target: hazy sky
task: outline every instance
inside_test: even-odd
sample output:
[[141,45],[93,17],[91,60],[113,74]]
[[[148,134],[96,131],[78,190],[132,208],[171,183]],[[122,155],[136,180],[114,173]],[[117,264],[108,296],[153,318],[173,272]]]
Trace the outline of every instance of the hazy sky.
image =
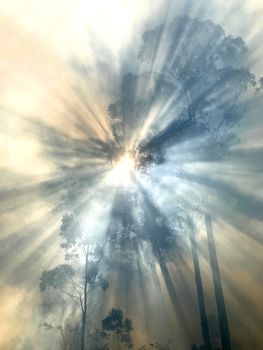
[[[201,1],[119,0],[0,0],[0,41],[1,45],[0,60],[0,108],[1,124],[0,147],[1,178],[0,190],[2,195],[0,210],[1,229],[0,240],[0,349],[5,350],[29,350],[38,337],[39,316],[35,311],[40,301],[38,282],[41,271],[62,259],[57,234],[61,218],[56,183],[60,181],[61,168],[45,153],[46,145],[51,140],[44,140],[41,127],[50,128],[59,132],[61,137],[70,137],[82,140],[86,134],[103,140],[112,136],[107,115],[107,106],[116,98],[124,69],[133,69],[144,29],[171,20],[176,14],[186,14],[192,17],[210,19],[224,28],[229,35],[244,37],[250,52],[251,70],[263,77],[263,0]],[[263,340],[253,323],[253,313],[257,322],[263,321],[262,282],[260,275],[262,262],[262,244],[230,226],[228,222],[219,227],[217,222],[216,229],[222,234],[218,240],[219,257],[224,257],[222,267],[228,281],[226,292],[235,307],[230,317],[232,323],[240,316],[248,312],[236,329],[247,329],[257,339]],[[256,168],[254,174],[231,158],[225,164],[226,173],[219,177],[231,182],[235,182],[235,186],[259,201],[263,201],[262,175]],[[262,127],[262,113],[258,110],[251,114],[250,122],[240,127],[240,149],[259,150],[263,148]],[[243,224],[258,238],[263,223],[257,216],[243,218],[241,213],[234,218],[240,222],[240,231]],[[83,86],[72,66],[76,59],[87,67],[87,81]],[[87,129],[85,134],[75,122],[75,114],[86,115]],[[73,87],[79,84],[89,109],[81,103]],[[215,181],[221,170],[220,165],[214,164],[213,172]],[[197,164],[194,170],[199,174],[206,171],[205,165]],[[46,181],[52,181],[52,186],[46,185]],[[234,181],[230,174],[238,175]]]

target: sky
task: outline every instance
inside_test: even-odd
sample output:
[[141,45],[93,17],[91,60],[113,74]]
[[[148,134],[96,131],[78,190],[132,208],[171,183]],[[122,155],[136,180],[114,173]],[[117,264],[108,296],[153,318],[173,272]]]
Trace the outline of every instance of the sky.
[[[259,77],[263,76],[263,20],[263,4],[262,0],[200,1],[102,0],[46,0],[0,0],[0,40],[1,44],[0,63],[0,114],[1,118],[0,151],[1,166],[0,237],[0,348],[4,350],[30,350],[38,341],[39,349],[47,350],[52,344],[52,336],[47,340],[45,333],[39,326],[43,321],[39,308],[42,298],[38,285],[42,271],[55,266],[63,261],[63,252],[60,247],[59,229],[65,209],[61,200],[70,186],[64,176],[65,168],[78,167],[81,159],[79,149],[91,145],[85,140],[95,138],[105,142],[114,138],[107,112],[108,105],[118,99],[123,74],[129,71],[136,72],[139,64],[137,58],[144,31],[162,23],[169,23],[177,15],[186,15],[193,18],[208,19],[223,27],[227,35],[242,36],[249,50],[249,63],[251,71]],[[151,180],[140,179],[145,191],[156,197],[162,207],[173,200],[166,194],[160,195],[167,182],[178,187],[176,193],[186,197],[195,186],[207,198],[212,211],[219,213],[214,227],[220,264],[225,281],[225,293],[234,337],[248,349],[253,340],[253,349],[262,349],[263,338],[259,328],[263,321],[262,286],[262,204],[263,200],[262,173],[262,123],[262,101],[237,128],[240,142],[236,147],[237,156],[230,154],[223,163],[217,162],[208,165],[201,162],[190,164],[188,170],[199,179],[194,185],[169,178],[164,168],[151,171]],[[150,275],[147,287],[140,289],[140,275],[135,278],[137,289],[127,305],[126,295],[119,292],[123,282],[118,269],[112,274],[113,288],[100,310],[101,316],[109,306],[114,306],[117,302],[114,298],[118,295],[119,303],[129,311],[136,310],[132,318],[137,322],[136,345],[146,341],[156,333],[165,341],[181,321],[174,314],[164,280],[157,266],[156,275]],[[93,171],[90,162],[86,189],[82,196],[89,199],[87,218],[93,217],[94,228],[104,230],[110,221],[109,217],[115,191],[112,181],[117,171],[108,177],[104,165]],[[187,310],[197,310],[192,268],[187,257],[185,264],[169,267],[181,299]],[[198,233],[202,255],[201,260],[208,300],[213,299],[213,293],[204,228],[201,224]],[[234,195],[227,198],[228,188],[234,188],[234,193],[243,193],[229,212],[223,203],[236,200]],[[202,182],[209,169],[210,193]],[[192,336],[199,341],[201,332],[194,330]],[[175,158],[170,162],[180,162],[180,147]],[[102,197],[99,191],[101,185],[107,194]],[[212,312],[215,307],[212,301],[207,301]],[[144,321],[147,317],[159,320],[155,322]],[[197,311],[192,323],[198,323]],[[222,180],[225,187],[216,186]],[[168,319],[167,328],[161,326]],[[160,318],[160,310],[165,310]]]

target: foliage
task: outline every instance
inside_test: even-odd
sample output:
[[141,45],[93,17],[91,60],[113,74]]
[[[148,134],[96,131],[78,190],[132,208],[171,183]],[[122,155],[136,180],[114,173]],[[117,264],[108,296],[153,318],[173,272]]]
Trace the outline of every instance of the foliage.
[[160,25],[144,33],[143,42],[138,57],[143,73],[138,75],[129,73],[124,75],[121,87],[121,99],[110,105],[108,111],[116,144],[123,150],[123,143],[129,144],[131,139],[134,134],[140,135],[145,122],[151,121],[146,134],[143,138],[137,137],[132,152],[137,158],[137,166],[142,169],[147,168],[151,163],[159,164],[164,162],[167,148],[187,138],[202,137],[200,148],[201,156],[211,159],[222,158],[238,139],[231,130],[236,126],[257,101],[258,94],[263,88],[262,78],[258,79],[248,70],[247,55],[247,48],[241,37],[235,38],[226,35],[222,28],[208,20],[193,19],[185,16],[178,16],[170,23],[166,25]]
[[112,309],[111,309],[108,315],[105,319],[102,320],[102,330],[101,334],[103,338],[108,338],[110,334],[115,334],[117,337],[117,341],[126,344],[128,348],[132,348],[133,346],[133,342],[130,333],[133,329],[132,324],[132,320],[124,317],[123,311],[120,309],[114,308]]
[[74,330],[78,329],[78,336],[74,335],[70,336],[65,333],[65,326],[67,330],[72,329],[70,324],[56,326],[60,332],[63,345],[66,349],[66,342],[70,339],[76,343],[80,344],[78,349],[84,350],[86,341],[87,327],[88,304],[91,294],[95,289],[100,288],[104,291],[109,287],[109,284],[100,271],[100,262],[103,252],[100,246],[95,245],[87,239],[84,240],[77,224],[76,216],[72,214],[65,214],[62,219],[62,222],[60,234],[63,239],[62,247],[65,251],[65,259],[70,260],[72,265],[66,264],[59,265],[51,270],[43,271],[40,281],[39,286],[42,292],[49,289],[61,294],[62,298],[66,297],[71,303],[77,307],[81,314],[81,319],[78,325],[74,325]]
[[39,286],[41,291],[43,291],[49,288],[59,289],[63,288],[68,281],[68,280],[74,276],[75,272],[71,266],[66,264],[64,264],[58,266],[51,270],[45,271],[43,272],[41,277]]

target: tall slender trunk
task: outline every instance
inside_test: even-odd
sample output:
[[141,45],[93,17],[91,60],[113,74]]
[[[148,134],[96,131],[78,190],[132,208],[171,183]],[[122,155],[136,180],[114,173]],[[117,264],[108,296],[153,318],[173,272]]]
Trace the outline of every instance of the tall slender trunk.
[[88,265],[88,248],[86,253],[85,260],[85,267],[84,286],[84,297],[82,309],[82,316],[81,335],[81,345],[80,350],[85,350],[85,333],[86,327],[87,309],[87,296],[88,278],[88,273],[87,269]]
[[195,236],[195,232],[192,220],[189,217],[188,221],[190,230],[190,237],[192,253],[195,273],[196,286],[197,292],[199,309],[200,313],[202,331],[204,344],[205,346],[205,350],[212,350],[212,346],[210,337],[207,317],[205,304],[204,297],[202,282],[201,278],[200,265],[198,256],[196,240]]
[[120,337],[118,333],[117,336],[117,349],[120,350]]
[[218,315],[222,346],[222,350],[231,350],[231,343],[230,334],[227,316],[222,286],[220,273],[218,263],[213,233],[211,217],[206,214],[205,217],[209,249],[210,261],[212,271],[214,286],[216,302]]

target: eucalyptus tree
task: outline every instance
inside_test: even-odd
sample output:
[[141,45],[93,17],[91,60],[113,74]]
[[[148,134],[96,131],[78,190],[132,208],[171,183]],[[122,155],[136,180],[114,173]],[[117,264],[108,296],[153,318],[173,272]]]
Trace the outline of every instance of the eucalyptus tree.
[[222,345],[222,349],[231,349],[230,336],[230,332],[228,324],[227,314],[224,299],[223,291],[220,273],[216,250],[213,231],[212,225],[212,221],[210,215],[206,214],[205,217],[205,221],[207,232],[208,241],[210,258],[210,262],[213,276],[215,295],[218,313],[219,319],[219,323]]
[[[41,277],[39,286],[41,291],[51,290],[59,294],[62,299],[66,298],[67,302],[67,306],[76,307],[80,313],[80,319],[79,339],[75,342],[77,349],[82,350],[86,349],[87,338],[85,340],[87,333],[87,319],[89,312],[88,308],[89,304],[89,299],[94,291],[99,288],[105,291],[109,286],[107,281],[100,271],[100,264],[103,253],[103,248],[102,243],[99,238],[90,237],[79,228],[77,217],[73,214],[65,214],[62,219],[60,235],[62,238],[62,243],[61,245],[65,252],[65,259],[70,263],[61,264],[50,270],[44,271]],[[65,345],[67,350],[67,341],[66,339]],[[60,326],[61,333],[63,333],[62,327]],[[65,334],[61,334],[66,338]],[[77,328],[75,326],[75,333]],[[94,306],[92,306],[91,312]]]
[[205,301],[203,287],[202,283],[200,265],[199,260],[196,240],[195,233],[195,228],[192,220],[189,216],[188,220],[190,235],[190,239],[193,259],[195,274],[198,302],[199,308],[201,321],[201,325],[204,342],[205,349],[208,350],[212,350],[212,344],[209,329],[208,323],[208,319],[206,311]]
[[158,343],[160,342],[156,342],[154,343],[150,343],[148,346],[146,345],[141,346],[138,350],[151,350],[149,349],[153,350],[151,349],[166,350],[171,350],[171,348],[170,344],[165,345]]
[[[176,17],[174,21],[166,25],[160,25],[143,34],[143,44],[138,55],[141,73],[137,74],[129,73],[123,76],[120,98],[109,106],[108,111],[116,144],[123,152],[123,147],[128,149],[135,148],[143,165],[145,161],[158,162],[170,145],[180,142],[184,139],[202,136],[202,149],[205,156],[214,159],[223,156],[231,145],[238,141],[232,130],[257,100],[259,93],[262,88],[263,79],[258,79],[249,71],[247,60],[248,50],[242,38],[234,38],[226,35],[223,29],[209,20],[205,21],[186,17]],[[151,126],[142,137],[134,137],[134,133],[141,134],[141,129],[147,124]]]
[[110,341],[114,343],[114,348],[120,349],[120,345],[123,344],[129,349],[133,348],[133,342],[132,338],[130,334],[133,329],[132,320],[128,318],[125,318],[122,310],[118,308],[114,308],[109,311],[107,316],[101,321],[102,326],[102,330],[101,334],[103,338],[110,340],[110,337],[115,338]]
[[[262,86],[262,78],[258,80],[249,70],[247,60],[248,50],[242,38],[235,38],[226,35],[223,29],[209,20],[205,21],[186,17],[178,17],[167,25],[160,25],[149,31],[144,33],[143,42],[139,55],[140,60],[146,69],[150,65],[152,74],[159,73],[166,83],[171,84],[174,98],[164,112],[166,114],[170,112],[174,114],[171,122],[159,133],[142,144],[141,147],[144,152],[159,152],[160,148],[180,141],[185,135],[190,138],[196,135],[203,135],[203,146],[212,158],[222,157],[230,146],[237,141],[232,131],[234,127],[255,103]],[[174,108],[178,103],[182,105],[181,110],[174,113]]]
[[[124,75],[121,87],[120,98],[109,106],[108,111],[114,137],[115,158],[127,150],[135,160],[137,169],[145,173],[149,167],[164,164],[168,153],[173,151],[173,146],[186,141],[199,140],[194,151],[198,160],[212,161],[222,160],[232,146],[239,142],[234,129],[257,102],[260,97],[263,86],[263,79],[258,79],[250,72],[248,62],[248,50],[242,38],[228,36],[221,27],[208,20],[193,19],[185,16],[176,18],[170,24],[159,25],[143,34],[143,42],[138,57],[140,64],[140,73],[131,73]],[[212,272],[213,275],[223,350],[231,350],[231,342],[215,248],[210,221],[206,218]],[[195,239],[192,234],[191,240],[199,298],[199,306],[203,311],[201,317],[203,325],[204,342],[207,350],[211,348],[207,323],[202,301],[202,284],[198,269],[198,254],[195,248]]]

